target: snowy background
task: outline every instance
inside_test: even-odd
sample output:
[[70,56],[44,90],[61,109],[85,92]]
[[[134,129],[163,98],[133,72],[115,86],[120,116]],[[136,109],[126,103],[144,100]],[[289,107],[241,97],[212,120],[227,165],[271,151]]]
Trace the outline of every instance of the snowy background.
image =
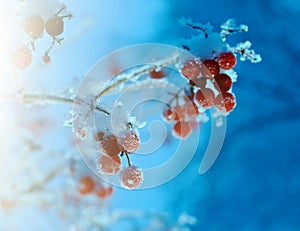
[[[201,156],[196,154],[193,161],[180,175],[170,182],[159,187],[145,190],[132,191],[116,188],[113,196],[106,202],[105,209],[109,211],[142,211],[139,218],[125,221],[111,226],[111,230],[135,230],[128,224],[135,223],[139,226],[149,214],[160,214],[168,216],[168,222],[175,224],[182,214],[187,214],[196,218],[198,223],[189,226],[190,230],[292,230],[300,230],[300,153],[299,142],[300,120],[300,95],[298,89],[300,85],[300,33],[296,24],[300,19],[300,2],[296,0],[236,1],[238,0],[210,1],[181,0],[149,1],[127,0],[100,1],[90,0],[80,2],[68,0],[65,3],[75,17],[66,22],[64,34],[65,39],[61,46],[56,46],[51,55],[53,60],[49,66],[37,65],[26,72],[23,81],[28,90],[39,88],[53,91],[66,89],[74,79],[78,82],[95,62],[108,53],[124,46],[149,42],[157,42],[178,45],[181,38],[190,36],[191,31],[178,25],[178,19],[182,17],[192,18],[194,22],[210,23],[217,27],[229,18],[249,26],[249,32],[230,38],[233,42],[247,40],[251,41],[255,50],[262,55],[263,61],[255,65],[248,62],[239,62],[235,69],[239,73],[238,81],[234,86],[234,91],[237,97],[237,109],[228,117],[225,142],[219,157],[211,169],[203,175],[197,174]],[[70,106],[62,105],[52,105],[45,108],[17,108],[24,116],[13,115],[13,128],[46,115],[51,119],[47,123],[50,128],[40,141],[47,148],[77,154],[70,142],[71,132],[70,128],[61,128]],[[60,217],[50,209],[44,209],[26,205],[6,210],[0,208],[0,230],[54,230],[66,230],[66,224],[58,221]],[[49,165],[56,164],[57,159],[52,157],[43,157]],[[14,161],[14,154],[8,161]],[[4,189],[0,183],[0,191]]]

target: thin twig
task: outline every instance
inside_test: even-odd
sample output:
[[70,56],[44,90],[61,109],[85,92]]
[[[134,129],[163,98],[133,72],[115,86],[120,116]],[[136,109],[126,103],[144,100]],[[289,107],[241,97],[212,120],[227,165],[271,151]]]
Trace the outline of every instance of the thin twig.
[[144,74],[148,73],[154,70],[159,67],[171,64],[177,62],[179,58],[180,57],[176,56],[174,58],[166,60],[159,62],[154,66],[148,67],[138,72],[136,72],[129,76],[123,78],[114,83],[106,88],[100,92],[95,96],[95,101],[99,99],[100,97],[116,87],[127,81],[140,76]]

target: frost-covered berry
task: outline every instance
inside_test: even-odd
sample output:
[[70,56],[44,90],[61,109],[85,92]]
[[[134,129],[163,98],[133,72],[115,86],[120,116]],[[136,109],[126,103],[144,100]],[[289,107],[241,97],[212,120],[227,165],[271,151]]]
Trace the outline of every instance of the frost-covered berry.
[[98,169],[100,173],[107,175],[113,175],[120,171],[121,165],[121,160],[119,156],[109,157],[111,156],[104,155],[100,155],[98,161]]
[[24,24],[23,22],[24,31],[34,39],[41,37],[43,33],[44,29],[44,23],[43,19],[39,16],[38,15],[34,15],[25,19]]
[[181,70],[182,75],[187,78],[190,79],[194,79],[198,77],[200,73],[201,69],[201,64],[199,60],[189,60],[185,62]]
[[174,120],[179,121],[181,121],[185,119],[186,117],[186,111],[184,105],[176,105],[173,110],[174,112]]
[[23,45],[23,46],[16,48],[13,53],[11,59],[11,61],[14,66],[15,67],[19,69],[23,69],[27,67],[31,64],[32,60],[32,53],[30,49],[27,46]]
[[198,116],[199,112],[197,105],[193,102],[186,102],[184,106],[185,108],[185,113],[187,117],[192,118],[196,118]]
[[102,151],[107,155],[113,157],[118,155],[121,151],[120,147],[119,146],[118,141],[115,135],[111,134],[105,134],[102,132],[98,132],[95,137],[96,140],[101,142],[99,143],[101,144],[100,146]]
[[215,96],[213,91],[212,90],[208,88],[203,88],[205,89],[200,89],[196,92],[195,96],[195,100],[201,107],[205,108],[209,108],[214,105]]
[[169,107],[168,108],[164,110],[163,114],[163,118],[168,122],[172,121],[174,118],[174,114],[173,110]]
[[209,79],[204,77],[199,77],[201,78],[197,78],[195,79],[189,81],[191,82],[189,82],[191,86],[194,86],[200,88],[205,88],[206,84]]
[[222,69],[227,70],[232,69],[236,64],[236,59],[235,55],[231,52],[225,52],[221,53],[217,58],[217,61],[219,65]]
[[152,70],[149,74],[151,78],[156,79],[160,79],[165,77],[165,74],[163,70],[159,70],[153,69],[155,70]]
[[134,153],[140,146],[140,141],[139,137],[135,132],[131,131],[127,131],[126,133],[119,138],[119,145],[122,150],[128,154]]
[[192,127],[190,123],[191,122],[185,121],[178,121],[174,124],[173,129],[173,131],[174,135],[181,139],[183,139],[187,137],[191,132],[192,131]]
[[93,179],[91,179],[93,178],[89,176],[85,176],[81,178],[78,186],[78,190],[80,194],[85,195],[90,193],[94,190],[95,186],[95,183]]
[[215,105],[218,110],[224,113],[228,113],[232,111],[236,105],[236,100],[234,95],[228,92],[223,92],[216,97],[215,101]]
[[223,74],[220,74],[214,78],[215,82],[214,83],[215,88],[219,91],[224,92],[228,91],[231,87],[232,85],[232,81],[230,77],[226,74],[222,73]]
[[124,167],[120,173],[120,180],[121,186],[129,190],[137,188],[142,184],[143,178],[143,174],[141,170],[135,166],[127,166],[129,167]]
[[219,74],[220,70],[219,64],[215,61],[210,59],[206,60],[204,60],[203,63],[203,68],[201,70],[202,76],[208,78],[210,78],[211,79]]
[[50,36],[54,37],[60,34],[64,31],[64,23],[62,18],[58,16],[55,16],[55,17],[48,19],[45,25],[46,31]]

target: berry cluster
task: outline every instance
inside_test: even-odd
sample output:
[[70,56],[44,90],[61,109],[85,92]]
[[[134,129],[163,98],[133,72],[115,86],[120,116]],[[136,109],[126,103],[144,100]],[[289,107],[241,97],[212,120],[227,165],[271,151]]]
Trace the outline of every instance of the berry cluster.
[[[143,174],[141,169],[131,165],[130,159],[129,155],[137,151],[140,146],[140,141],[139,137],[135,131],[131,130],[128,130],[121,135],[117,136],[113,134],[107,134],[103,132],[98,132],[95,137],[95,139],[100,145],[101,150],[103,154],[99,155],[97,162],[97,166],[100,173],[107,175],[114,175],[120,172],[120,181],[121,185],[125,188],[130,189],[138,188],[141,184],[143,180]],[[126,156],[129,167],[124,167],[121,171],[121,157]]]
[[98,198],[103,199],[107,198],[112,195],[113,191],[113,187],[110,185],[106,187],[103,185],[97,185],[94,179],[90,176],[83,176],[80,180],[78,186],[78,192],[82,195],[87,195],[92,194],[92,193],[98,197]]
[[[38,15],[33,15],[26,18],[23,23],[23,28],[25,33],[30,36],[31,42],[27,45],[23,45],[20,47],[15,49],[12,55],[12,63],[15,67],[19,69],[23,69],[27,67],[31,64],[32,58],[32,50],[35,50],[34,41],[42,37],[45,30],[53,39],[53,40],[49,48],[45,52],[42,58],[43,63],[47,64],[51,62],[51,58],[50,58],[49,54],[54,45],[55,42],[60,44],[63,38],[58,39],[56,36],[61,35],[64,30],[64,23],[63,18],[71,18],[72,16],[71,14],[59,16],[59,14],[66,8],[64,7],[58,11],[54,16],[50,18],[45,22],[42,17]],[[30,44],[32,49],[28,49]]]
[[[223,52],[213,59],[208,59],[202,60],[198,59],[188,60],[183,64],[180,70],[183,77],[187,79],[189,89],[186,95],[183,96],[184,100],[184,104],[179,104],[178,101],[179,94],[174,95],[177,97],[175,106],[171,107],[171,101],[170,103],[163,113],[163,118],[168,122],[174,121],[173,130],[174,135],[181,139],[187,137],[198,124],[198,116],[205,110],[215,106],[218,111],[224,114],[227,114],[233,110],[236,104],[235,96],[231,93],[232,81],[231,77],[224,72],[231,69],[236,65],[236,58],[234,54],[230,52]],[[153,78],[153,73],[149,75]]]

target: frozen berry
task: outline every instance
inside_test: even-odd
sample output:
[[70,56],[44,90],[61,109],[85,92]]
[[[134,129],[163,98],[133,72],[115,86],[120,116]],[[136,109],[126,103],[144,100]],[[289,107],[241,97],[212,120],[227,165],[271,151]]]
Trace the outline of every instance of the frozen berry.
[[119,156],[109,157],[111,156],[104,155],[100,155],[98,162],[98,168],[100,173],[107,175],[113,175],[117,173],[120,169],[121,165],[121,160]]
[[163,118],[168,122],[172,121],[174,118],[174,114],[171,108],[169,106],[168,108],[164,110],[163,114]]
[[159,79],[165,77],[165,74],[163,70],[154,70],[156,69],[152,70],[149,74],[151,78],[155,79]]
[[185,121],[179,121],[175,123],[173,127],[173,131],[175,135],[179,138],[185,138],[191,133],[192,129],[192,128],[189,122]]
[[220,74],[214,78],[215,80],[214,84],[215,88],[219,91],[224,92],[228,91],[231,87],[232,85],[232,81],[230,77],[226,74],[222,73],[223,74]]
[[228,70],[233,68],[236,64],[236,59],[235,55],[231,52],[225,52],[221,53],[217,58],[217,61],[219,65],[222,69]]
[[31,64],[32,60],[32,53],[30,49],[27,46],[23,45],[23,46],[16,48],[13,53],[11,59],[11,61],[14,66],[15,67],[19,69],[23,69],[27,67]]
[[181,70],[182,75],[187,78],[190,79],[195,79],[199,75],[201,70],[200,62],[201,61],[193,59],[195,60],[189,60],[185,62]]
[[225,113],[228,113],[232,111],[236,105],[236,100],[234,95],[228,92],[223,92],[216,97],[215,101],[215,105],[218,110]]
[[195,100],[201,107],[205,108],[209,108],[214,105],[215,96],[213,91],[212,90],[208,88],[204,88],[197,91],[195,95]]
[[180,121],[178,120],[184,120],[186,116],[186,111],[184,106],[182,105],[176,105],[173,110],[174,112],[174,120]]
[[197,78],[193,80],[190,80],[190,84],[191,86],[195,86],[199,88],[205,88],[206,84],[209,79],[204,77],[199,77],[201,78]]
[[128,167],[124,167],[124,168],[120,173],[120,180],[121,186],[125,188],[130,190],[133,189],[138,188],[141,184],[143,180],[143,174],[141,170],[135,166],[130,166]]
[[121,150],[118,144],[118,141],[115,135],[111,134],[107,135],[103,135],[101,139],[101,133],[99,133],[96,135],[96,139],[100,139],[101,149],[103,152],[109,156],[117,156],[121,151]]
[[218,75],[220,71],[220,69],[219,65],[216,61],[208,59],[209,60],[204,60],[203,62],[203,66],[201,70],[202,76],[208,78],[212,79],[214,77]]
[[124,134],[124,135],[119,138],[119,144],[121,149],[128,154],[130,154],[134,152],[139,148],[140,144],[140,140],[138,136],[135,132],[131,131],[129,131]]

